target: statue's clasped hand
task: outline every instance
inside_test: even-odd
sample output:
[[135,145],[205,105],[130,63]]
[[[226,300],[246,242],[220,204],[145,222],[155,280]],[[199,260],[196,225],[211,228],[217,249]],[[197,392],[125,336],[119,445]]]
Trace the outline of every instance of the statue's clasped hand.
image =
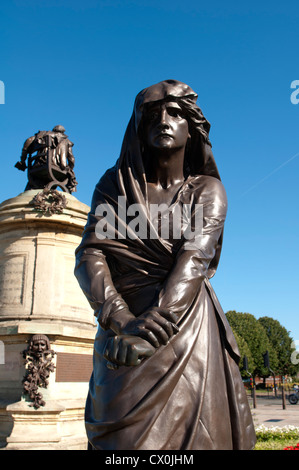
[[119,335],[139,336],[147,341],[156,348],[167,343],[173,335],[177,333],[179,330],[176,324],[177,316],[168,310],[157,307],[152,307],[136,318],[129,310],[123,309],[115,314],[111,314],[109,325],[112,330]]
[[139,364],[144,358],[152,356],[155,352],[155,348],[150,344],[146,341],[141,338],[134,336],[130,336],[125,335],[121,336],[117,336],[111,337],[107,340],[104,350],[104,357],[107,361],[107,367],[111,369],[116,369],[120,366],[135,366]]
[[108,361],[107,366],[112,369],[116,369],[120,366],[136,366],[145,358],[153,355],[155,351],[159,346],[167,344],[171,337],[179,331],[178,327],[175,323],[177,319],[176,315],[165,309],[155,307],[148,310],[136,318],[129,310],[123,309],[110,317],[109,326],[117,335],[108,339],[104,349],[104,358]]

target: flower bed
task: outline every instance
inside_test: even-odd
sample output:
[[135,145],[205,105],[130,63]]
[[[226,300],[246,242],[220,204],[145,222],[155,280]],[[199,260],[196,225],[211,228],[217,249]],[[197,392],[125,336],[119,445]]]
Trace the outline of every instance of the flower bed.
[[299,427],[291,426],[292,425],[281,427],[276,426],[274,427],[268,427],[261,425],[256,428],[257,443],[254,450],[299,450],[298,444],[299,442]]
[[298,443],[294,446],[288,446],[283,449],[285,450],[299,450],[299,443]]

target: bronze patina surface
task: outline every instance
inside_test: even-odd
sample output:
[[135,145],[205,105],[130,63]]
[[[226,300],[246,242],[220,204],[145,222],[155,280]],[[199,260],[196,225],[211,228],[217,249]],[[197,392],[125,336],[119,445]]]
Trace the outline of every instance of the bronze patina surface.
[[[213,155],[209,138],[210,125],[196,103],[197,95],[189,86],[175,80],[166,80],[143,90],[136,97],[133,113],[125,134],[120,156],[115,165],[104,174],[95,188],[90,212],[81,243],[77,250],[76,276],[98,319],[99,327],[94,346],[94,364],[86,407],[86,429],[91,448],[97,450],[167,450],[252,449],[255,443],[255,434],[250,410],[238,367],[239,353],[232,331],[210,283],[218,264],[227,209],[227,198]],[[191,209],[179,236],[173,230],[178,219],[173,214],[183,214],[186,207]],[[202,228],[196,233],[196,210],[201,209]],[[152,217],[151,207],[163,204],[157,220]],[[168,217],[169,234],[162,230],[164,215]],[[187,237],[186,224],[194,230],[194,238]],[[137,207],[139,212],[137,225],[134,211]]]

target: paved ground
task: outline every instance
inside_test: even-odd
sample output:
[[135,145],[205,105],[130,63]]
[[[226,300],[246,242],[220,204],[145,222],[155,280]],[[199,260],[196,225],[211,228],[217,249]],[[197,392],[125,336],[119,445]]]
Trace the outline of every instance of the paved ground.
[[262,398],[257,396],[256,403],[256,408],[253,407],[253,401],[249,396],[249,402],[251,409],[255,426],[263,424],[267,427],[275,427],[273,426],[283,427],[289,425],[299,427],[299,402],[295,405],[291,405],[286,398],[286,407],[287,408],[283,409],[282,400],[281,398],[268,397]]

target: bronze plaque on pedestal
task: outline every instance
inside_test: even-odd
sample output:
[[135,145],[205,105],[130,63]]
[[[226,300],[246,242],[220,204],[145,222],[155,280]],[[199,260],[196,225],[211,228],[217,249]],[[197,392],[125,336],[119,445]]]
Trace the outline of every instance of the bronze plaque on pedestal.
[[92,354],[83,354],[67,353],[57,352],[56,377],[56,382],[89,382],[93,367]]

